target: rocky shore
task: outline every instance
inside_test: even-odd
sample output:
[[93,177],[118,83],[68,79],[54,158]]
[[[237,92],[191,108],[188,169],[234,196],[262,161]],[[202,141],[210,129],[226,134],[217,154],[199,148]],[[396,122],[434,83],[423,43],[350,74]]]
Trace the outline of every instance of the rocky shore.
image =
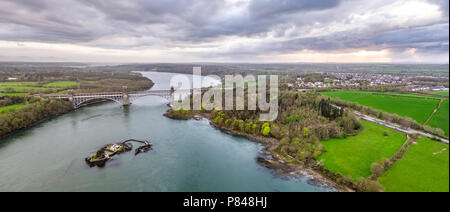
[[[172,118],[178,120],[184,120],[195,119],[193,120],[207,119],[212,127],[220,131],[229,135],[235,136],[244,137],[252,141],[260,143],[264,145],[264,149],[257,158],[258,163],[266,167],[279,176],[283,177],[304,177],[308,178],[308,182],[315,185],[328,187],[332,188],[336,191],[349,192],[353,192],[354,190],[344,185],[340,185],[333,180],[327,177],[327,173],[317,171],[314,169],[321,170],[319,166],[314,166],[315,162],[311,162],[308,164],[296,163],[297,161],[291,158],[286,158],[285,156],[278,154],[275,150],[278,146],[278,139],[244,133],[219,126],[211,121],[209,113],[192,112],[190,116],[182,119]],[[173,118],[165,114],[164,117]]]

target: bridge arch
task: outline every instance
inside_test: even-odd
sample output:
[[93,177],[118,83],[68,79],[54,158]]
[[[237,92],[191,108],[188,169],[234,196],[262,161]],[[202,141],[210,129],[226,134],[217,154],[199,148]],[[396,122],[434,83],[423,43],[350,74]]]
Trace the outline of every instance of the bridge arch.
[[90,101],[99,100],[105,100],[112,101],[117,103],[122,104],[122,99],[120,98],[102,97],[92,97],[88,98],[78,98],[80,99],[74,98],[74,103],[72,104],[76,107],[80,107],[79,106]]

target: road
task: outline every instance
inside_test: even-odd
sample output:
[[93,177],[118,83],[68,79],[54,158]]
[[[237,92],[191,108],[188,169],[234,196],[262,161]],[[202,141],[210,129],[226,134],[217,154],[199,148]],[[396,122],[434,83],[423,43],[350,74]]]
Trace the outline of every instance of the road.
[[415,130],[410,128],[406,129],[403,127],[399,125],[382,120],[369,116],[353,111],[353,112],[358,118],[375,123],[376,124],[387,127],[400,132],[407,134],[417,134],[430,138],[436,138],[440,140],[440,141],[444,143],[449,144],[449,140],[435,136],[431,134],[424,132]]

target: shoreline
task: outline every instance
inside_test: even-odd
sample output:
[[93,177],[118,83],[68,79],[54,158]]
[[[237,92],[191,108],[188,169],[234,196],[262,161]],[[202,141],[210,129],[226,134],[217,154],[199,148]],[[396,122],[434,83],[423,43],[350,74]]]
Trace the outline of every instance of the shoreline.
[[[226,128],[218,126],[210,120],[210,117],[208,113],[203,113],[195,112],[192,118],[186,119],[174,119],[177,120],[198,120],[206,119],[213,128],[231,136],[242,137],[254,142],[256,142],[263,145],[263,150],[257,154],[259,154],[256,159],[259,164],[267,168],[280,177],[302,177],[307,178],[307,182],[317,186],[323,186],[331,188],[335,192],[353,192],[354,190],[348,187],[339,184],[316,171],[312,167],[308,167],[304,165],[297,164],[287,161],[290,160],[274,151],[278,143],[277,139],[243,133]],[[165,117],[172,119],[174,118],[169,117],[164,114]],[[170,105],[168,105],[170,109]]]
[[0,136],[0,143],[3,140],[15,135],[23,131],[28,130],[38,125],[46,122],[59,117],[73,112],[81,108],[90,106],[107,102],[106,100],[101,100],[99,101],[95,101],[90,103],[84,104],[77,108],[73,108],[70,110],[66,112],[51,117],[47,117],[34,123],[29,126],[23,127],[24,128],[17,129],[7,134]]

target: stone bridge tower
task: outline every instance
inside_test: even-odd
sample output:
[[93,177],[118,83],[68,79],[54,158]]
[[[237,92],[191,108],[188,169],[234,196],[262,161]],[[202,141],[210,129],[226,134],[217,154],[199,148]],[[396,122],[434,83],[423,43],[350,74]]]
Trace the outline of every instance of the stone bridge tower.
[[122,98],[123,106],[128,106],[130,105],[130,101],[128,91],[127,86],[123,86]]
[[170,93],[169,102],[170,100],[169,104],[172,104],[174,101],[175,100],[174,97],[175,90],[173,86],[172,85],[170,89]]

